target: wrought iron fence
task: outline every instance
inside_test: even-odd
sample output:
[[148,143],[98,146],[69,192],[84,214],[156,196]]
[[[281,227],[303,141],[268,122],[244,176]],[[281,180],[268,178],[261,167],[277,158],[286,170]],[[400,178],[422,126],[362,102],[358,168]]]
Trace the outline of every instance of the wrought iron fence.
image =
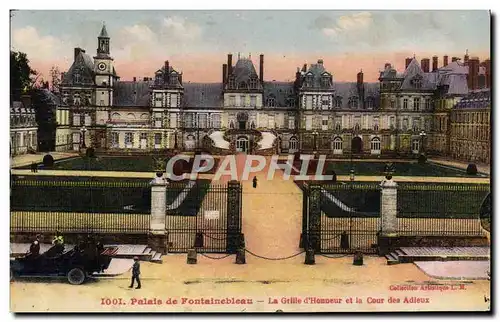
[[210,182],[190,181],[186,183],[176,183],[168,186],[166,200],[167,205],[166,218],[166,229],[168,236],[168,248],[170,252],[185,252],[191,248],[196,248],[199,252],[230,253],[235,251],[234,245],[241,233],[241,196],[242,192],[240,184],[233,185],[211,184]]
[[398,187],[397,204],[398,222],[398,231],[400,235],[426,235],[431,236],[462,235],[469,236],[482,235],[482,232],[479,215],[479,211],[483,202],[490,190],[490,186],[486,184],[400,184]]
[[96,180],[82,181],[18,180],[12,180],[11,191],[11,231],[18,232],[24,231],[31,232],[58,230],[69,232],[109,232],[146,233],[149,229],[151,201],[150,188],[147,181],[134,182],[114,181],[100,181]]

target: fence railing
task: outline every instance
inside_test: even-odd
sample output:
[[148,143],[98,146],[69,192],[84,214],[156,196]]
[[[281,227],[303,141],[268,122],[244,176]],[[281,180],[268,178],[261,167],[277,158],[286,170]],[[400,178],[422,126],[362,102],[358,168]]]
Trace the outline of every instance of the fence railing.
[[99,181],[95,180],[81,181],[56,181],[39,179],[41,180],[13,180],[11,186],[11,203],[10,224],[12,232],[39,232],[55,230],[67,232],[146,233],[150,227],[151,189],[147,181]]
[[479,212],[484,200],[489,193],[491,186],[484,184],[401,184],[398,186],[397,205],[398,229],[399,234],[404,235],[438,235],[436,236],[460,235],[471,236],[482,235],[482,230],[479,216]]

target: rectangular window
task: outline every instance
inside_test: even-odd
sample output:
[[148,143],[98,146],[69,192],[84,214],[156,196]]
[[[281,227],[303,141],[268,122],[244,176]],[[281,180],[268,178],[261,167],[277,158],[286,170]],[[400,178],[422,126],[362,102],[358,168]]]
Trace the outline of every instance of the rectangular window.
[[220,114],[212,114],[212,127],[217,129],[221,128],[221,119]]
[[193,118],[193,114],[189,113],[185,115],[184,124],[184,126],[188,128],[192,128],[194,125]]
[[419,111],[420,109],[420,98],[414,98],[414,106],[413,106],[415,111]]
[[256,96],[250,96],[250,106],[252,107],[256,107]]
[[323,116],[322,121],[322,125],[321,127],[323,131],[328,130],[328,116]]
[[374,117],[373,120],[373,129],[376,131],[380,130],[379,129],[379,119],[378,117]]
[[154,148],[156,149],[161,148],[162,138],[162,134],[160,133],[155,133],[154,136]]
[[313,97],[309,95],[310,96],[306,96],[306,109],[310,109],[308,110],[312,109],[312,103],[313,103],[312,101]]
[[199,120],[199,122],[198,127],[201,128],[207,128],[207,114],[199,114],[198,118]]
[[426,104],[425,108],[426,110],[430,110],[431,108],[431,101],[430,99],[426,99],[425,104]]
[[105,104],[104,100],[100,100],[100,106],[105,106]]
[[246,97],[245,95],[241,95],[240,98],[240,106],[242,107],[246,107]]
[[178,107],[178,98],[177,94],[170,94],[170,107]]
[[274,115],[269,115],[268,118],[268,128],[272,129],[275,128],[275,122]]
[[74,115],[73,113],[73,125],[75,126],[79,126],[81,125],[81,121],[80,114],[75,113]]
[[79,144],[80,142],[80,133],[73,133],[73,143],[75,143]]
[[395,117],[393,116],[392,115],[389,119],[389,125],[390,129],[394,129],[395,127]]
[[133,146],[133,133],[131,132],[126,132],[125,135],[125,147],[128,148],[132,148]]
[[311,130],[312,128],[312,115],[307,115],[306,118],[306,130]]
[[322,108],[324,109],[328,109],[330,105],[330,101],[329,96],[325,95],[323,95],[322,98]]
[[170,127],[172,128],[176,128],[178,127],[178,123],[177,114],[175,113],[170,113]]
[[289,117],[288,122],[288,128],[291,129],[295,129],[295,122],[294,117]]
[[404,99],[403,100],[403,109],[406,109],[404,110],[408,109],[408,99],[406,98]]
[[232,95],[230,96],[229,97],[229,105],[233,107],[236,105],[236,96]]
[[395,100],[391,100],[390,103],[390,107],[391,109],[395,109]]
[[118,148],[119,146],[119,136],[117,132],[112,132],[111,135],[111,147],[114,148]]
[[85,126],[90,126],[91,124],[91,116],[89,114],[85,114]]

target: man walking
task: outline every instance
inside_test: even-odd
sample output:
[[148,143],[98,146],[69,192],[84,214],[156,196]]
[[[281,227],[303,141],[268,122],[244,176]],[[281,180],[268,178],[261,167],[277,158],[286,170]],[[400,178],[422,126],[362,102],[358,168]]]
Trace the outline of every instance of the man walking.
[[134,258],[134,263],[132,269],[132,274],[131,285],[128,287],[133,289],[134,281],[137,281],[137,285],[136,289],[140,289],[141,288],[140,273],[140,266],[139,259],[136,255]]
[[40,235],[36,235],[36,239],[31,243],[29,252],[28,256],[32,256],[35,257],[39,255],[40,251]]
[[257,178],[258,177],[254,176],[253,181],[253,188],[256,188],[257,186]]

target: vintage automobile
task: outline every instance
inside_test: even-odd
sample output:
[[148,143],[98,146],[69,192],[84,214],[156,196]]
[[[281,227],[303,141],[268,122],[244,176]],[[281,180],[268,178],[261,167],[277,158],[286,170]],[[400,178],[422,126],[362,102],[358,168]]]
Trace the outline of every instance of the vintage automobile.
[[65,276],[70,284],[79,285],[85,282],[87,278],[96,273],[102,272],[108,268],[111,261],[112,257],[117,251],[117,247],[105,247],[93,242],[87,242],[67,249],[58,249],[58,245],[52,247],[44,253],[37,255],[27,253],[26,255],[11,260],[10,264],[11,278],[24,277],[60,277]]

